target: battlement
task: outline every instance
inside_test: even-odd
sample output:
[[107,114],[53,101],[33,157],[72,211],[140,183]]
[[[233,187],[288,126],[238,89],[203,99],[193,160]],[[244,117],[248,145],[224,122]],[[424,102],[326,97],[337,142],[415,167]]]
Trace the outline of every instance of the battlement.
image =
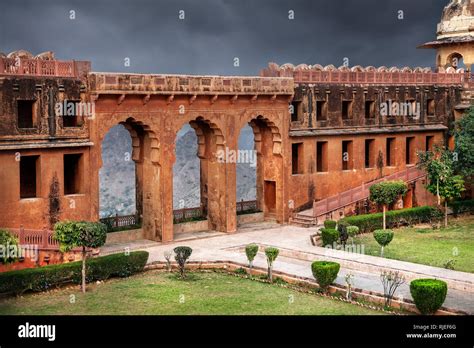
[[355,66],[351,68],[344,66],[337,68],[332,65],[324,67],[318,64],[312,65],[301,64],[296,66],[288,63],[280,66],[275,63],[269,63],[268,68],[261,70],[260,76],[265,77],[293,77],[296,84],[366,84],[389,85],[460,85],[472,79],[470,75],[465,73],[463,69],[456,70],[453,68],[444,69],[440,68],[438,72],[434,72],[429,68],[423,68],[419,67],[413,68],[408,67],[400,68],[394,67],[388,68],[384,66],[377,68],[370,66],[369,67]]
[[82,78],[91,68],[91,64],[87,61],[80,61],[68,60],[70,61],[56,60],[54,57],[54,53],[49,51],[34,56],[27,51],[21,50],[19,51],[14,51],[7,55],[0,52],[0,75],[15,76],[34,76],[43,77],[47,76],[56,77]]

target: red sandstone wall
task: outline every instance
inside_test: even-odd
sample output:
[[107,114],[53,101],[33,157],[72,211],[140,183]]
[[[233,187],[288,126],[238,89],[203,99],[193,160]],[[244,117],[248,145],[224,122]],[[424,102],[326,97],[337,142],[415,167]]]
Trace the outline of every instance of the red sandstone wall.
[[[0,190],[1,194],[0,205],[0,227],[19,228],[21,224],[26,228],[39,229],[49,225],[49,216],[48,212],[50,187],[54,174],[56,172],[60,187],[61,207],[60,219],[89,220],[93,218],[90,207],[91,193],[90,176],[97,174],[89,167],[89,148],[64,148],[62,149],[47,149],[21,150],[21,155],[40,155],[40,163],[39,178],[37,178],[39,195],[35,198],[20,199],[20,192],[19,163],[15,158],[15,151],[0,151],[0,161],[1,165],[0,176]],[[82,189],[80,194],[64,196],[63,153],[83,153],[83,170]]]
[[[365,168],[365,139],[375,139],[374,153],[375,159],[380,148],[385,157],[386,137],[396,137],[394,154],[395,166],[388,167],[384,166],[383,171],[384,176],[406,169],[405,158],[405,137],[415,137],[414,149],[425,151],[426,135],[434,136],[434,143],[442,143],[444,139],[443,132],[417,133],[390,134],[314,137],[294,137],[290,140],[294,143],[304,142],[304,174],[291,175],[289,179],[289,198],[295,201],[295,208],[313,199],[319,200],[329,197],[358,186],[363,183],[379,178],[379,168]],[[316,141],[328,141],[328,171],[321,173],[316,172]],[[353,140],[353,170],[342,170],[342,140]],[[417,195],[418,205],[428,204],[433,202],[432,196],[423,192],[422,184],[417,184]]]

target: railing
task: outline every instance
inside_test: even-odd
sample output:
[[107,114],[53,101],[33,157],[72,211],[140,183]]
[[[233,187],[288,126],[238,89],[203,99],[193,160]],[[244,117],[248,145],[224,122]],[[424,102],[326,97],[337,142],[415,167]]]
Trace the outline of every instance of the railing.
[[21,75],[46,76],[75,77],[76,74],[74,61],[62,61],[52,60],[30,59],[7,58],[0,58],[0,75]]
[[241,214],[246,212],[257,211],[257,202],[256,200],[248,201],[242,201],[244,200],[241,201],[236,203],[236,208],[237,214]]
[[139,224],[140,223],[140,219],[138,215],[139,214],[131,215],[120,216],[117,214],[114,216],[105,218],[101,218],[100,221],[101,222],[107,225],[108,227],[113,228],[118,228],[134,226]]
[[39,250],[59,250],[59,243],[53,239],[53,231],[45,229],[41,230],[27,229],[21,227],[18,229],[12,229],[8,228],[8,231],[17,237],[20,245],[32,245],[37,246]]
[[205,215],[205,211],[203,207],[196,207],[194,208],[186,208],[175,210],[173,210],[173,217],[174,223],[179,223],[193,219],[197,219],[204,218]]
[[311,70],[284,70],[272,71],[268,69],[263,69],[261,75],[266,76],[293,77],[295,83],[307,83],[316,84],[320,83],[331,84],[384,84],[416,85],[423,84],[462,84],[467,79],[469,79],[469,74],[455,73],[420,72],[382,71],[345,71],[335,70],[331,71]]
[[414,166],[403,171],[366,183],[365,183],[358,187],[338,194],[338,195],[327,198],[313,203],[313,217],[319,217],[368,198],[370,194],[369,190],[371,186],[382,181],[395,180],[402,180],[408,183],[415,181],[425,176],[425,172]]

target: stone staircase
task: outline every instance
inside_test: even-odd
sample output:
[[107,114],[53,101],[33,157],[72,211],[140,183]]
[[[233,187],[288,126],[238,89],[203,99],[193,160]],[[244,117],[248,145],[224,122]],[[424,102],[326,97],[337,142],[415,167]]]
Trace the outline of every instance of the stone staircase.
[[312,214],[312,208],[310,211],[306,211],[294,214],[289,220],[289,223],[300,227],[308,228],[318,226],[317,221],[317,219],[312,216],[307,214]]
[[318,218],[324,219],[328,217],[331,213],[339,211],[343,212],[346,207],[356,204],[361,201],[366,200],[369,196],[369,188],[373,184],[387,180],[402,180],[407,183],[413,182],[425,177],[425,173],[416,167],[412,167],[404,170],[361,185],[346,191],[341,192],[337,195],[329,197],[313,203],[313,207],[303,211],[293,213],[289,220],[289,223],[298,226],[307,228],[321,226]]

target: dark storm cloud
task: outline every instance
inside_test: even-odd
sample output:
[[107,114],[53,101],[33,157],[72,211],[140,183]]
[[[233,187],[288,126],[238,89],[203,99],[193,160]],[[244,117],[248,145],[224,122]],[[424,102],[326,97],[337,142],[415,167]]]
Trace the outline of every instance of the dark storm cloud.
[[[435,38],[436,25],[448,0],[188,0],[130,0],[60,1],[8,0],[3,2],[0,17],[0,51],[7,52],[23,48],[35,54],[47,50],[53,50],[59,59],[75,59],[92,60],[94,71],[115,71],[173,73],[254,75],[271,60],[281,64],[287,62],[341,66],[345,57],[349,58],[350,65],[399,66],[431,66],[434,62],[434,51],[416,49],[417,45]],[[178,10],[185,10],[185,20],[178,19]],[[233,67],[234,56],[240,59],[240,68]],[[131,58],[131,68],[124,67],[125,57]],[[288,10],[294,10],[295,20],[288,20]],[[398,10],[404,11],[404,20],[398,20]],[[71,9],[75,11],[76,20],[69,19]]]

